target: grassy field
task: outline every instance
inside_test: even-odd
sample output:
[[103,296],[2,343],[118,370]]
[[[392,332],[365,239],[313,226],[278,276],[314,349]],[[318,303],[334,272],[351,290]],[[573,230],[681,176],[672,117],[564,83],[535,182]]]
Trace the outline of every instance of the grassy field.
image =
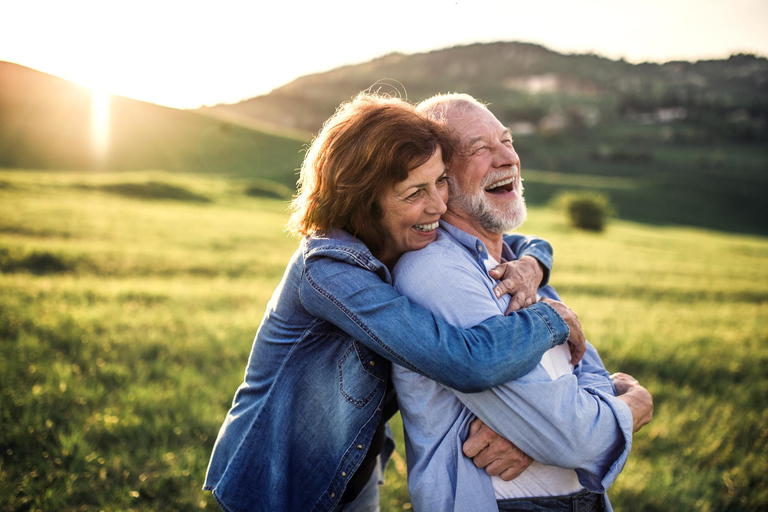
[[[0,511],[218,510],[210,495],[200,490],[213,441],[243,373],[251,343],[266,304],[297,242],[281,232],[286,219],[284,201],[247,196],[242,183],[213,177],[155,172],[98,174],[70,172],[0,171],[0,492]],[[768,238],[616,222],[602,235],[570,231],[556,212],[533,207],[523,231],[548,238],[556,248],[553,281],[566,302],[578,312],[588,338],[598,347],[609,369],[632,373],[654,393],[655,420],[637,435],[630,461],[610,494],[616,510],[766,510],[768,498]],[[388,471],[382,510],[409,509],[402,442]]]

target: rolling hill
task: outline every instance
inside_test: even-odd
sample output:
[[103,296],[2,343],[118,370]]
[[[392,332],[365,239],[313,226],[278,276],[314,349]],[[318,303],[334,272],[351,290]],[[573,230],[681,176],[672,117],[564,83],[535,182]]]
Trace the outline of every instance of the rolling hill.
[[91,139],[92,95],[90,90],[57,77],[11,63],[0,61],[0,167],[40,169],[162,170],[219,174],[239,178],[260,178],[279,182],[292,188],[296,180],[295,170],[300,166],[303,140],[240,126],[194,112],[169,108],[113,95],[109,101],[109,142],[105,157],[99,161],[94,152]]

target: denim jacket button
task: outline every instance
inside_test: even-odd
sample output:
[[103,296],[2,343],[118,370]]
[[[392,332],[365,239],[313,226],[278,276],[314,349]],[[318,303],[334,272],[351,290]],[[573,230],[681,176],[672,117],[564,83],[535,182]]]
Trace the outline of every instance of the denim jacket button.
[[370,366],[375,366],[375,361],[372,360],[369,362]]
[[358,444],[357,447],[358,450],[362,450],[363,449],[363,445],[362,444]]
[[347,475],[347,473],[346,472],[342,472],[341,475],[342,477],[346,477]]
[[332,492],[330,495],[331,498],[335,498],[335,493]]

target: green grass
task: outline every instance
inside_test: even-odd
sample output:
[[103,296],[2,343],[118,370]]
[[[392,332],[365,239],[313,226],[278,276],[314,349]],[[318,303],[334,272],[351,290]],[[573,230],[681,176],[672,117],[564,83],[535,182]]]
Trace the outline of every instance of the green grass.
[[[247,195],[248,183],[207,176],[151,172],[123,173],[4,171],[0,173],[0,492],[0,510],[218,510],[210,495],[200,490],[213,441],[242,376],[251,343],[268,300],[297,242],[283,234],[287,204],[279,200]],[[533,207],[523,231],[548,238],[556,248],[553,283],[580,317],[588,338],[598,347],[609,369],[632,373],[653,392],[656,409],[653,422],[637,434],[630,461],[610,494],[617,510],[764,510],[768,505],[768,378],[768,239],[692,229],[644,226],[615,220],[602,235],[572,231],[555,211]],[[382,509],[386,511],[409,509],[402,441],[388,471]],[[395,433],[402,440],[400,421],[394,420]]]

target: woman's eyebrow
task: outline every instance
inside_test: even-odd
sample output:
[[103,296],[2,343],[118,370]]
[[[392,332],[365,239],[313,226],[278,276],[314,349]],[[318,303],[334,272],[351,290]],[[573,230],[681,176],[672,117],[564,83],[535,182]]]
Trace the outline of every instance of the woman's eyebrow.
[[[426,183],[413,184],[404,189],[403,193],[413,188],[424,188],[428,186],[429,186],[429,182],[424,182]],[[438,178],[439,179],[447,175],[449,169],[446,165],[443,172]]]

